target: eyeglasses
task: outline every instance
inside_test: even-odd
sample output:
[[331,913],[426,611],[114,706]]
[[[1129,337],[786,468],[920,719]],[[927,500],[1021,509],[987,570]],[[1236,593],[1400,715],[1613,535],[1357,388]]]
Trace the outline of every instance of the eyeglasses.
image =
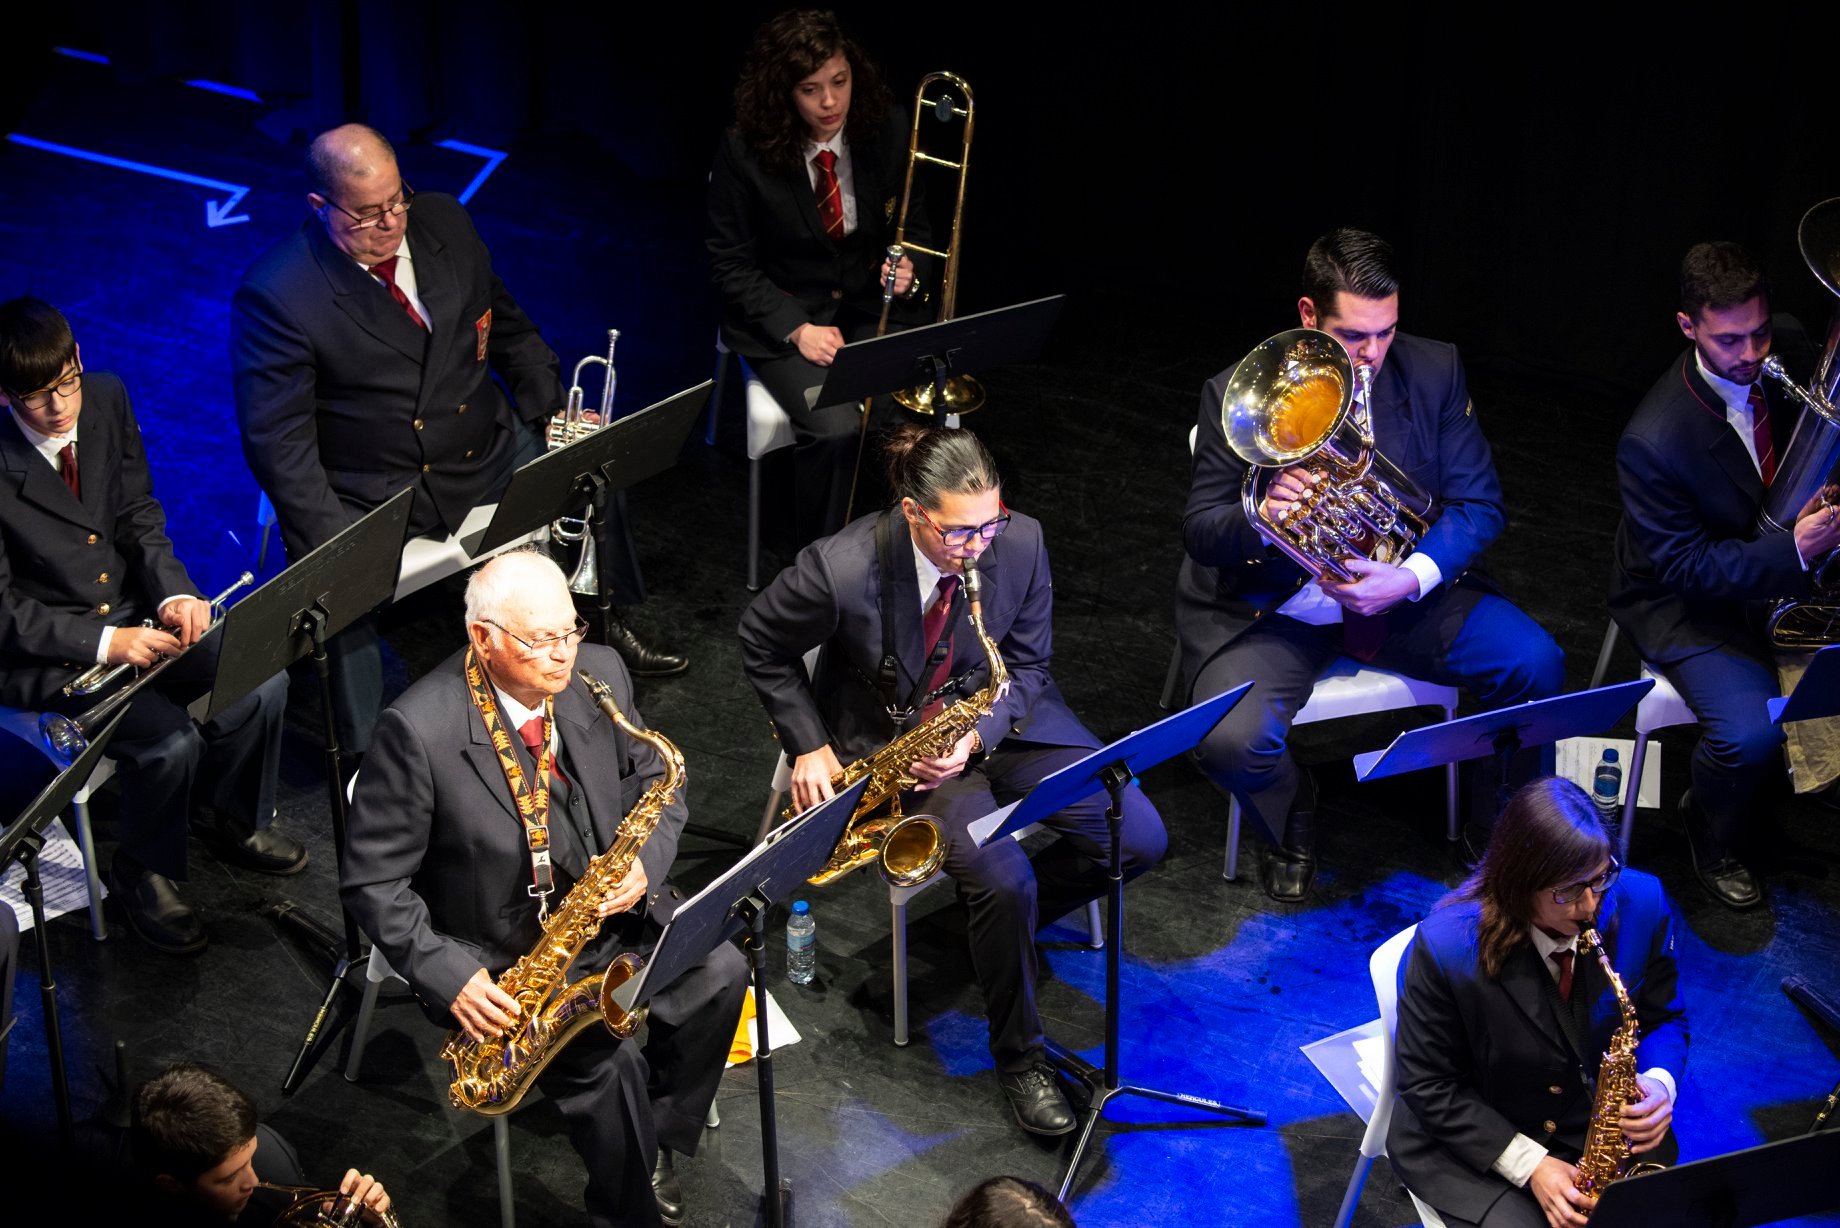
[[546,654],[558,647],[569,648],[579,643],[588,631],[590,625],[579,617],[571,631],[558,635],[541,638],[533,641],[524,638],[492,619],[481,620],[503,632],[519,644],[527,657],[538,657]]
[[75,395],[80,386],[82,369],[80,363],[75,372],[53,385],[23,394],[8,394],[23,408],[34,411],[42,411],[50,405],[52,392],[61,398],[68,399]]
[[992,541],[1004,532],[1012,517],[1000,500],[1001,515],[978,526],[945,528],[939,525],[925,508],[916,501],[916,505],[929,525],[938,533],[944,545],[951,547],[961,547],[968,544],[974,536],[986,542]]
[[1622,865],[1612,856],[1609,866],[1593,879],[1553,889],[1551,894],[1555,903],[1563,905],[1571,904],[1581,898],[1589,890],[1601,898],[1618,879]]
[[401,183],[401,199],[361,215],[354,213],[327,197],[322,198],[333,207],[353,219],[353,224],[347,227],[348,231],[358,231],[374,227],[388,217],[402,216],[409,210],[415,193],[406,181]]

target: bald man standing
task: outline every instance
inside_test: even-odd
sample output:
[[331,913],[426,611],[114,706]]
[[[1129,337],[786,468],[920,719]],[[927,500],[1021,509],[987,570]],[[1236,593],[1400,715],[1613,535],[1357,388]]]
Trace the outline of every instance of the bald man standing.
[[[443,537],[453,534],[473,507],[498,500],[515,466],[540,454],[546,420],[565,403],[557,357],[493,271],[491,258],[461,204],[448,194],[416,193],[402,180],[392,146],[374,129],[351,123],[319,135],[308,150],[310,219],[251,265],[233,299],[231,348],[238,418],[247,463],[274,504],[290,559],[298,559],[404,488],[417,491],[408,532]],[[340,743],[363,753],[382,702],[381,656],[376,629],[367,619],[333,641],[341,687]],[[621,624],[614,644],[636,676],[660,676],[683,671],[686,659],[648,648]],[[618,565],[607,578],[616,605],[643,600],[642,584],[622,518],[614,524]]]

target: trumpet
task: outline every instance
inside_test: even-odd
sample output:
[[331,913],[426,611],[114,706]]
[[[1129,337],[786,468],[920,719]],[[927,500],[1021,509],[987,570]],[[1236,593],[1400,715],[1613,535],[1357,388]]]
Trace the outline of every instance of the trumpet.
[[[44,713],[39,719],[39,734],[50,754],[67,767],[89,747],[89,732],[107,723],[111,716],[171,663],[184,655],[184,650],[150,664],[133,682],[76,717],[69,717],[56,713]],[[135,669],[129,662],[113,665],[95,665],[81,672],[62,688],[63,694],[70,697],[93,694],[106,688]],[[209,600],[213,628],[222,617],[224,604],[232,594],[254,582],[253,572],[243,571],[234,583]],[[154,626],[151,619],[140,624],[145,627]]]
[[[620,334],[618,329],[609,329],[606,356],[586,355],[575,365],[564,411],[551,417],[546,434],[548,450],[552,451],[572,444],[610,422],[617,380],[614,358]],[[551,523],[551,538],[567,545],[581,544],[581,555],[569,578],[569,590],[580,595],[597,596],[599,592],[596,550],[591,538],[591,518],[585,514],[580,517],[559,517]],[[583,370],[594,363],[606,368],[596,421],[589,421],[584,406]]]

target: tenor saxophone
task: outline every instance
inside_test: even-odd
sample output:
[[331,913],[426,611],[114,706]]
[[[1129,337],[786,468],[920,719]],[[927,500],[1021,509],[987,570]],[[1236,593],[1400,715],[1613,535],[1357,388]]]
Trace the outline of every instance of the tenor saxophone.
[[633,725],[621,712],[608,685],[584,671],[579,674],[603,712],[623,734],[652,746],[666,768],[626,814],[609,849],[591,859],[583,876],[542,923],[543,934],[536,946],[496,980],[499,988],[517,1000],[519,1010],[508,1027],[475,1043],[462,1032],[451,1032],[440,1056],[451,1065],[450,1100],[454,1107],[487,1116],[503,1115],[517,1106],[541,1072],[576,1034],[598,1018],[618,1037],[629,1038],[644,1020],[646,1008],[627,1011],[614,1001],[613,992],[639,972],[644,962],[635,952],[624,952],[606,968],[570,983],[569,968],[603,924],[598,909],[605,895],[626,877],[666,807],[682,794],[685,778],[684,759],[678,748],[662,734]]
[[1596,929],[1588,928],[1579,936],[1579,954],[1594,954],[1615,992],[1621,1020],[1602,1059],[1597,1077],[1596,1092],[1582,1156],[1578,1162],[1576,1188],[1587,1196],[1598,1197],[1609,1184],[1626,1176],[1659,1170],[1661,1166],[1648,1163],[1630,1164],[1631,1146],[1621,1130],[1620,1119],[1623,1108],[1643,1098],[1637,1083],[1636,1052],[1640,1034],[1637,1015],[1620,978],[1609,961]]
[[[986,656],[990,675],[987,685],[973,695],[952,702],[931,719],[902,734],[875,753],[846,765],[830,782],[835,793],[867,777],[870,782],[852,814],[851,821],[824,866],[807,880],[814,885],[824,885],[862,866],[876,861],[884,878],[895,886],[911,886],[927,881],[939,868],[945,856],[945,838],[937,819],[929,815],[903,815],[899,795],[919,782],[908,770],[917,760],[945,755],[992,710],[1008,689],[1010,674],[982,619],[981,578],[974,558],[964,560],[963,576],[969,607],[969,621]],[[788,803],[781,820],[793,818],[794,807]],[[886,804],[887,813],[876,813]]]

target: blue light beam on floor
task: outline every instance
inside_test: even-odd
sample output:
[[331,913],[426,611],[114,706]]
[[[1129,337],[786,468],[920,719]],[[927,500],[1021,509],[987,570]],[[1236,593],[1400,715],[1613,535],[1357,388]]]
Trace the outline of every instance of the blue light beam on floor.
[[434,143],[439,147],[456,152],[486,159],[485,164],[466,187],[458,195],[459,202],[464,205],[468,203],[496,169],[508,156],[508,151],[500,151],[461,141],[448,139]]
[[259,95],[250,90],[236,86],[204,79],[192,79],[184,82],[187,86],[260,104],[264,101]]
[[252,188],[109,155],[59,144],[18,133],[8,133],[6,138],[9,142],[50,153],[229,193],[225,200],[205,202],[206,224],[210,229],[249,221],[249,214],[231,214]]

